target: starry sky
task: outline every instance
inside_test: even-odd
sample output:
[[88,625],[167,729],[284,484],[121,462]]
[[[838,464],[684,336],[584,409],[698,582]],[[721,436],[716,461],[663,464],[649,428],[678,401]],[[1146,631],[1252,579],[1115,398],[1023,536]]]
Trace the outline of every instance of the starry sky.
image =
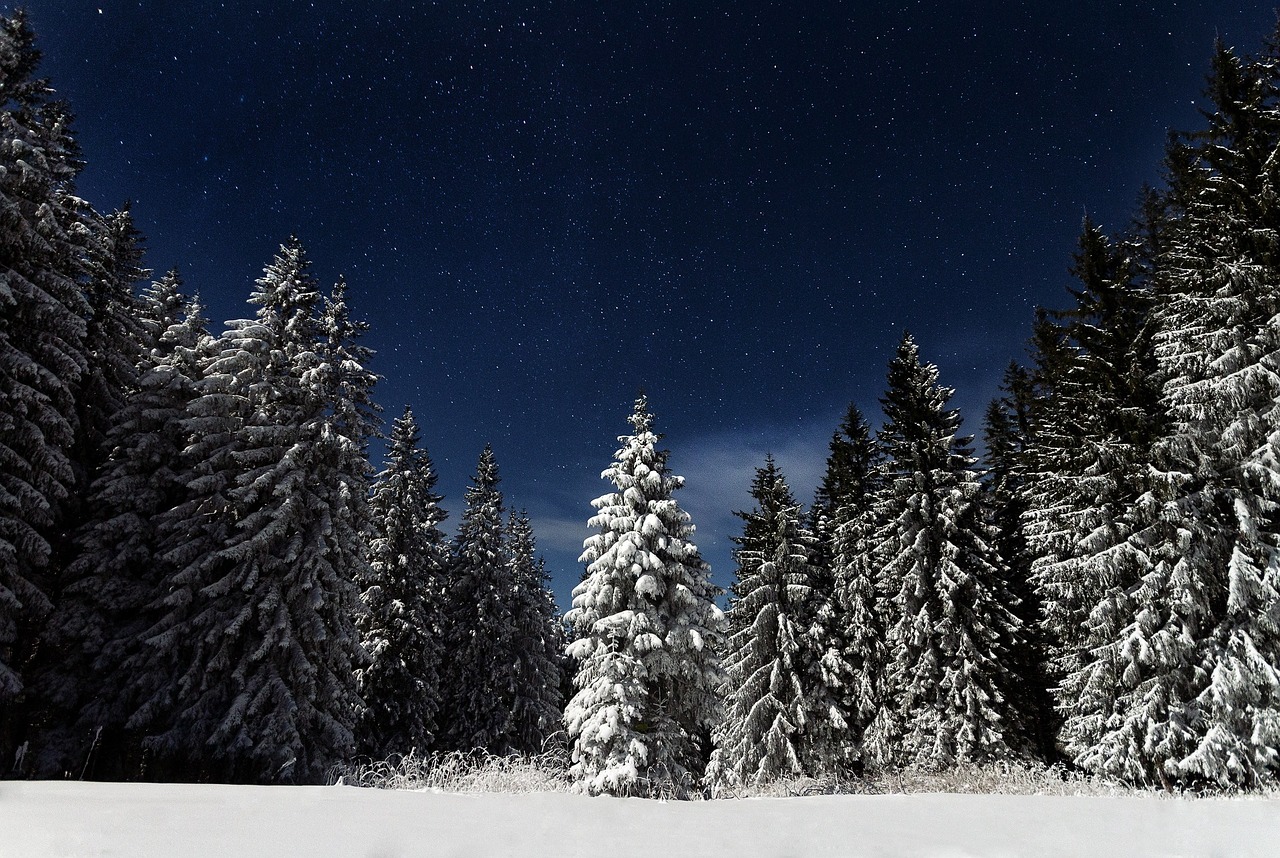
[[1252,53],[1274,26],[1273,4],[1214,0],[924,3],[760,2],[499,2],[115,0],[27,0],[48,78],[72,106],[87,165],[77,189],[101,211],[131,201],[156,271],[177,265],[216,321],[247,316],[251,284],[287,236],[299,235],[323,284],[347,276],[354,313],[369,321],[379,399],[389,419],[411,404],[438,470],[452,529],[482,445],[493,443],[508,502],[529,510],[562,607],[582,571],[575,559],[636,391],[647,391],[702,548],[720,585],[731,581],[730,545],[755,467],[772,451],[804,502],[820,477],[829,438],[850,400],[877,423],[886,362],[905,328],[939,367],[973,433],[1008,361],[1022,355],[1035,305],[1062,306],[1071,254],[1085,211],[1109,229],[1125,226],[1144,183],[1156,183],[1167,130],[1199,128],[1197,108],[1215,36]]

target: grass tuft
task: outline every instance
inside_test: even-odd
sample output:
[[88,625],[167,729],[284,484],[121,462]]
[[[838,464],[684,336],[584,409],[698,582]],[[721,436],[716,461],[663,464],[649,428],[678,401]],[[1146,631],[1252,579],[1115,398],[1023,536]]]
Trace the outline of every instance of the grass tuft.
[[538,755],[495,756],[483,751],[439,753],[421,756],[414,753],[385,760],[343,766],[331,773],[330,782],[370,788],[426,791],[473,794],[484,793],[505,793],[566,792],[570,790],[567,755],[562,750],[552,750]]

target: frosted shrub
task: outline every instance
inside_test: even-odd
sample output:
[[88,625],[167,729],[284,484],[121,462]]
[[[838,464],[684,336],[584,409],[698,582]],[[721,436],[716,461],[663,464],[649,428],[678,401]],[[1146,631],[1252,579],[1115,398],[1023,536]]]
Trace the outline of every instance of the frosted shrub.
[[430,791],[449,793],[507,793],[568,792],[569,788],[567,754],[557,749],[534,755],[496,756],[483,751],[439,753],[423,756],[412,753],[402,757],[340,767],[331,772],[330,782],[370,788]]

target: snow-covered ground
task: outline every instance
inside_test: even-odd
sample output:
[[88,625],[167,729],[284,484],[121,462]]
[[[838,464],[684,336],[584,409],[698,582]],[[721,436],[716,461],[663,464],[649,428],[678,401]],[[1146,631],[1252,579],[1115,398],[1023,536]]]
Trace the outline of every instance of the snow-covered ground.
[[1075,856],[1129,858],[1187,856],[1280,856],[1280,799],[1183,800],[1148,797],[1086,797],[942,795],[830,796],[667,803],[634,799],[589,798],[567,794],[465,795],[336,787],[257,787],[202,785],[101,784],[76,782],[0,782],[0,855],[17,858],[113,856],[183,858],[338,856],[345,858],[407,858],[411,856],[541,856],[599,858],[708,856]]

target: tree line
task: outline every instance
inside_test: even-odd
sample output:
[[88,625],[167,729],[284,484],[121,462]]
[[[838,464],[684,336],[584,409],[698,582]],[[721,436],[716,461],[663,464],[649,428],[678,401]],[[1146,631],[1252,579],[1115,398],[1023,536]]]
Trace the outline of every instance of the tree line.
[[810,510],[804,511],[771,458],[758,469],[735,554],[736,576],[723,617],[711,613],[700,559],[675,539],[689,538],[677,515],[652,515],[678,483],[652,448],[651,417],[641,400],[610,476],[620,493],[598,500],[600,534],[587,544],[588,577],[573,595],[577,690],[565,716],[573,742],[574,775],[589,792],[647,793],[671,784],[728,788],[780,778],[914,767],[935,770],[1011,759],[1060,763],[1124,783],[1173,789],[1274,787],[1280,771],[1280,30],[1255,57],[1215,45],[1201,129],[1169,136],[1162,187],[1145,191],[1131,225],[1114,236],[1086,218],[1073,264],[1067,308],[1036,311],[1026,361],[1012,363],[984,417],[985,464],[980,467],[936,369],[906,334],[889,364],[878,432],[853,405],[832,440],[826,473]]
[[266,267],[250,295],[253,317],[230,321],[216,337],[174,270],[144,286],[143,241],[127,209],[101,215],[73,193],[81,163],[64,107],[35,73],[38,57],[31,30],[21,12],[0,22],[0,403],[0,770],[9,775],[279,782],[320,782],[331,765],[355,757],[480,748],[496,753],[539,751],[560,726],[564,669],[562,626],[526,514],[506,508],[493,450],[483,450],[455,539],[446,538],[434,469],[410,409],[392,424],[385,468],[373,474],[368,445],[380,427],[363,324],[351,316],[345,282],[321,291],[301,243],[291,238]]
[[1203,129],[1170,136],[1161,188],[1147,190],[1131,226],[1113,235],[1085,220],[1066,309],[1037,311],[1025,362],[1011,364],[985,416],[981,462],[936,368],[904,334],[889,365],[877,429],[852,405],[832,439],[826,474],[806,510],[770,458],[756,471],[725,611],[699,552],[646,397],[637,400],[592,516],[571,611],[557,615],[528,517],[507,507],[492,449],[482,451],[455,538],[446,537],[434,469],[411,410],[392,422],[382,471],[370,465],[369,443],[381,432],[368,353],[342,281],[322,290],[297,239],[284,243],[248,297],[254,312],[215,335],[175,271],[152,280],[129,209],[103,214],[74,194],[81,161],[66,108],[38,76],[33,34],[21,13],[0,20],[0,657],[0,771],[12,775],[314,783],[347,758],[436,751],[536,752],[564,740],[573,778],[586,793],[651,794],[906,767],[935,769],[1013,759],[1065,763],[1103,777],[1168,788],[1273,786],[1280,771],[1280,57],[1280,36],[1253,57],[1215,46]]

